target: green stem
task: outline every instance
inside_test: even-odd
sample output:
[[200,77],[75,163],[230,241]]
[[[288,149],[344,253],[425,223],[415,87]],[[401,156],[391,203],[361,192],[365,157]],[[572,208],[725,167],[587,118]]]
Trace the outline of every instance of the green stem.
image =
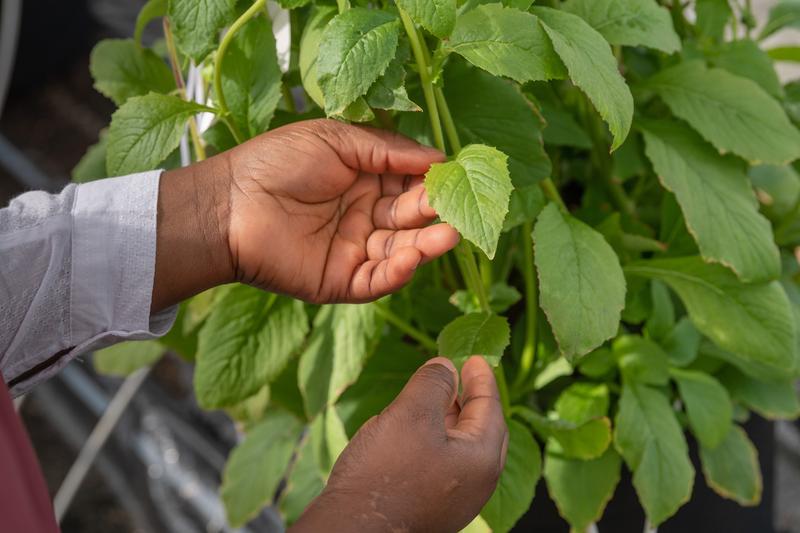
[[507,420],[511,415],[511,404],[509,392],[502,364],[501,364],[494,368],[494,373],[497,384],[504,415]]
[[349,0],[337,0],[337,2],[339,13],[343,13],[344,12],[351,8]]
[[297,113],[297,108],[294,97],[289,86],[285,82],[281,86],[282,94],[285,103],[289,112],[295,114]]
[[534,251],[532,239],[533,226],[531,222],[523,224],[521,237],[522,271],[525,287],[526,320],[525,341],[521,358],[519,371],[512,385],[512,390],[518,392],[527,381],[532,371],[535,360],[538,341],[537,337],[538,329],[538,291],[534,263]]
[[[181,99],[188,100],[185,85],[182,74],[173,35],[168,17],[163,17],[163,29],[171,67]],[[195,117],[193,116],[189,118],[188,123],[191,141],[194,148],[196,161],[202,161],[206,159],[206,153],[205,148],[200,138]]]
[[436,352],[438,348],[436,341],[423,332],[417,329],[407,322],[395,314],[385,305],[375,301],[374,305],[377,312],[380,315],[388,322],[410,337],[418,342],[427,349]]
[[540,186],[546,198],[555,203],[564,213],[569,212],[558,190],[550,177],[540,182]]
[[[214,86],[216,98],[219,110],[224,117],[230,114],[227,104],[222,86],[222,72],[223,64],[226,53],[236,34],[248,21],[261,12],[267,0],[256,0],[251,7],[242,14],[230,27],[224,36],[216,53],[215,69],[214,74]],[[234,121],[230,121],[228,124],[236,141],[240,144],[244,141],[244,137]]]
[[401,20],[407,33],[419,72],[422,87],[427,106],[434,139],[435,147],[444,152],[446,152],[445,142],[436,99],[430,73],[430,69],[426,57],[422,41],[413,22],[402,8],[398,8]]
[[486,313],[491,313],[488,296],[475,260],[471,245],[466,241],[462,239],[454,251],[460,267],[463,277],[468,289],[476,295],[482,311]]
[[443,92],[441,88],[437,87],[434,90],[446,134],[454,154],[457,154],[461,151],[462,147],[458,133],[451,113]]
[[482,284],[487,292],[490,291],[493,281],[493,271],[491,261],[482,253],[478,253],[479,261],[479,267]]

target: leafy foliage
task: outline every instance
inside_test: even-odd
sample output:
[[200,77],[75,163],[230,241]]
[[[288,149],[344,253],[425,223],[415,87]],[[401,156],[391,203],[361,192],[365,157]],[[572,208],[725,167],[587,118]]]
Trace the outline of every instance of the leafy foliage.
[[[540,474],[564,519],[578,532],[600,519],[626,467],[652,527],[666,521],[690,498],[695,475],[686,438],[697,439],[705,482],[720,495],[744,505],[758,504],[762,489],[756,449],[733,419],[750,410],[769,418],[793,419],[800,411],[793,381],[799,370],[800,268],[794,252],[800,241],[800,84],[782,85],[773,62],[800,57],[795,47],[765,51],[761,40],[800,21],[797,1],[778,2],[760,35],[753,34],[752,13],[733,11],[727,0],[692,0],[696,21],[686,18],[687,3],[652,0],[397,0],[393,2],[280,0],[291,13],[291,43],[277,42],[264,0],[149,0],[140,14],[133,39],[99,43],[90,61],[96,88],[119,106],[107,131],[73,172],[80,181],[177,165],[177,147],[197,160],[286,123],[321,116],[395,129],[448,153],[449,161],[432,167],[424,180],[431,204],[465,239],[454,254],[420,267],[411,285],[377,304],[317,307],[244,287],[221,287],[184,303],[173,333],[157,342],[123,345],[99,353],[94,361],[100,371],[122,375],[154,362],[168,349],[196,362],[195,391],[202,406],[225,409],[247,435],[230,456],[221,491],[231,525],[242,526],[265,505],[275,505],[290,524],[322,489],[338,454],[364,422],[387,406],[418,367],[436,350],[459,363],[476,352],[497,365],[510,429],[508,460],[496,492],[470,530],[508,531],[531,504]],[[164,16],[166,57],[141,45],[143,27]]]

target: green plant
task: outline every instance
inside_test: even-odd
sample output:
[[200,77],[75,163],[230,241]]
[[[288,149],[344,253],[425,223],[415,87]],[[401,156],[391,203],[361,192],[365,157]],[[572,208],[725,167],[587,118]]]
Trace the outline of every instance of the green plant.
[[[579,532],[600,518],[626,464],[651,526],[670,518],[691,496],[695,470],[688,456],[687,433],[698,441],[705,480],[715,491],[744,505],[758,504],[762,485],[754,448],[740,426],[751,410],[769,418],[795,418],[800,410],[792,382],[798,370],[799,266],[792,251],[800,244],[800,177],[792,164],[800,155],[800,84],[780,85],[770,57],[751,36],[754,24],[748,1],[565,0],[454,0],[340,1],[280,0],[291,13],[291,61],[285,74],[280,69],[265,0],[150,0],[137,21],[136,40],[100,42],[91,58],[97,89],[120,105],[106,134],[75,171],[81,180],[171,165],[187,125],[195,160],[288,122],[324,115],[391,128],[448,152],[451,159],[429,171],[425,181],[433,207],[465,237],[455,252],[421,269],[408,288],[373,305],[316,307],[242,286],[217,288],[183,305],[175,331],[162,341],[136,347],[137,361],[124,357],[127,345],[97,354],[100,370],[124,372],[157,359],[167,347],[196,361],[195,391],[202,407],[227,409],[248,435],[229,460],[221,491],[232,525],[241,525],[275,498],[281,479],[288,482],[276,500],[289,523],[321,489],[335,458],[359,426],[388,403],[425,358],[437,352],[458,362],[476,352],[494,362],[511,436],[508,462],[497,491],[475,525],[506,532],[529,507],[540,475],[564,518]],[[800,20],[800,3],[787,0],[775,10],[763,37]],[[165,39],[151,50],[140,45],[142,27],[163,16]],[[187,101],[184,79],[191,65],[210,102]],[[195,116],[212,112],[216,122],[201,135]],[[687,7],[696,10],[696,23],[687,20]],[[773,52],[776,57],[792,56],[789,48]]]

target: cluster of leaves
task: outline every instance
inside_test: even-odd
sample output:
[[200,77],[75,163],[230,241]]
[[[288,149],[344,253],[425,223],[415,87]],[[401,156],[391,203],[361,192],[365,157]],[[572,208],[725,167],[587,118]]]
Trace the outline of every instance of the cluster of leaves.
[[[507,532],[530,506],[540,476],[565,520],[582,532],[601,517],[626,465],[651,526],[664,522],[690,499],[696,471],[688,455],[687,434],[697,440],[705,481],[721,495],[748,506],[758,503],[762,489],[756,451],[741,426],[752,411],[769,418],[794,418],[800,410],[793,384],[799,365],[800,269],[794,251],[800,239],[800,132],[800,83],[780,83],[772,61],[798,59],[797,47],[763,51],[759,41],[788,25],[800,25],[800,3],[782,1],[756,39],[752,14],[737,0],[658,1],[654,0],[426,0],[366,1],[280,0],[290,12],[291,50],[288,65],[280,66],[266,1],[149,0],[137,23],[136,39],[101,42],[91,57],[97,89],[119,104],[107,134],[75,171],[84,180],[171,165],[187,126],[197,160],[288,122],[320,116],[390,127],[448,152],[451,159],[431,169],[425,181],[433,207],[466,238],[455,252],[421,269],[410,287],[373,305],[316,307],[242,286],[218,288],[183,305],[175,331],[158,343],[119,347],[97,355],[98,368],[120,373],[153,361],[168,347],[196,361],[195,390],[202,407],[227,409],[248,434],[226,467],[222,493],[231,524],[242,525],[265,505],[276,504],[290,524],[322,487],[336,457],[363,422],[386,406],[424,359],[437,352],[458,362],[477,352],[495,364],[510,433],[508,461],[497,490],[473,527]],[[145,24],[163,16],[166,41],[145,49],[139,40]],[[195,85],[208,99],[188,98],[184,78],[191,69]],[[197,116],[216,117],[208,131],[199,131]]]

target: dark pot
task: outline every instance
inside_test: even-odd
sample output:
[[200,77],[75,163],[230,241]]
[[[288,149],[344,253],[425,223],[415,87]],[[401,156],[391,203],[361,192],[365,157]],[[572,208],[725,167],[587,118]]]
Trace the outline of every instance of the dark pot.
[[[697,453],[697,447],[693,438],[689,437],[690,453],[696,471],[694,491],[690,502],[683,506],[675,516],[659,527],[659,533],[706,533],[710,531],[723,531],[727,533],[773,533],[774,473],[774,457],[775,449],[774,424],[754,415],[744,427],[758,451],[763,478],[763,492],[761,504],[757,507],[744,508],[730,500],[723,499],[706,486]],[[600,533],[641,533],[644,528],[644,514],[639,504],[628,472],[623,469],[622,479],[598,526]],[[513,531],[517,533],[527,532],[546,533],[569,533],[569,527],[559,515],[555,506],[548,496],[545,483],[540,480],[531,510],[518,523]]]

